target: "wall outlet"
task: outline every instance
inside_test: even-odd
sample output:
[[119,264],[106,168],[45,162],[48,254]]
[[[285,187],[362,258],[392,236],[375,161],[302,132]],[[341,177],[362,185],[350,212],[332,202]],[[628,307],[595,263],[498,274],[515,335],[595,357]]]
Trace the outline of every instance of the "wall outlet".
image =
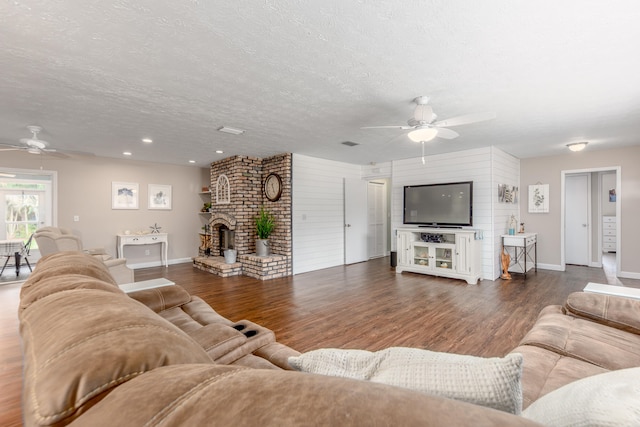
[[150,250],[148,249],[145,250],[145,255],[148,255],[146,256],[150,255]]
[[79,220],[80,220],[78,215],[76,215],[73,217],[73,221],[75,222],[79,222]]

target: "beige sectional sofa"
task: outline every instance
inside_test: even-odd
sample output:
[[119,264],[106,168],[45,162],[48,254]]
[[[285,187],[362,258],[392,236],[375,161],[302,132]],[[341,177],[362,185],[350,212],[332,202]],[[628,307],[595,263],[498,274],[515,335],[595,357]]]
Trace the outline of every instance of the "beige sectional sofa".
[[534,326],[513,351],[524,355],[523,384],[523,408],[528,407],[532,403],[553,390],[580,379],[615,370],[640,367],[640,301],[626,298],[593,293],[577,292],[569,296],[564,306],[549,306],[542,310]]
[[[24,357],[23,416],[25,425],[235,425],[419,425],[423,426],[462,425],[486,426],[493,425],[525,426],[538,424],[519,416],[480,406],[383,384],[292,371],[287,359],[300,353],[276,341],[274,333],[247,320],[234,322],[221,316],[202,300],[177,285],[144,290],[126,294],[120,290],[102,262],[80,252],[62,252],[42,258],[22,289],[19,315]],[[525,407],[541,396],[571,381],[610,370],[639,365],[636,349],[640,349],[637,305],[605,296],[573,294],[567,302],[567,308],[549,307],[542,312],[535,326],[514,351],[524,354],[523,390]],[[611,313],[632,310],[631,316]],[[608,306],[603,310],[599,305],[604,301]]]

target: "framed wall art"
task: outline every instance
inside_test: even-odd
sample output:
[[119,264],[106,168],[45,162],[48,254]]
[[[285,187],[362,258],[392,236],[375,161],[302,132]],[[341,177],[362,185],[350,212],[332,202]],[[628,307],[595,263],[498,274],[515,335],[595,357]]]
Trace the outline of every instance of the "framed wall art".
[[172,186],[170,185],[148,184],[148,209],[159,210],[172,210]]
[[112,182],[112,209],[138,209],[139,204],[138,200],[139,196],[139,187],[138,183],[116,182]]
[[518,203],[518,187],[504,184],[498,184],[498,201],[501,203],[511,203],[513,204]]
[[536,184],[534,185],[529,185],[529,190],[528,212],[531,213],[549,213],[549,184]]

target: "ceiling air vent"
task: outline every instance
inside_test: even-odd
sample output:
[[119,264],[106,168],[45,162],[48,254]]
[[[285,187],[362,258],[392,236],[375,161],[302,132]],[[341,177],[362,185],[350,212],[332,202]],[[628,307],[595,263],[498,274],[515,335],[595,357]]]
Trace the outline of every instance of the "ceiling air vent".
[[359,145],[360,144],[350,141],[343,141],[345,142],[341,142],[341,144],[347,146],[351,147]]

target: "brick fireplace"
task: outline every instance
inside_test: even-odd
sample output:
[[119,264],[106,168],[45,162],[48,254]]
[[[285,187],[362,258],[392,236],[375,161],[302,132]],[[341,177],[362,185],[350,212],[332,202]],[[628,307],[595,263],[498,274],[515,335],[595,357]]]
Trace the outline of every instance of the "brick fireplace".
[[[291,153],[286,153],[263,159],[245,156],[235,156],[212,163],[210,171],[211,205],[212,209],[207,224],[208,236],[201,236],[202,244],[199,251],[199,256],[194,259],[194,265],[198,268],[225,277],[236,275],[246,275],[264,280],[292,275],[291,200]],[[271,212],[276,220],[276,229],[269,239],[271,254],[265,257],[258,257],[255,253],[255,244],[256,234],[254,221],[261,206]],[[283,185],[282,195],[279,200],[272,202],[263,195],[263,182],[269,173],[277,173],[281,177]],[[226,264],[221,254],[221,246],[228,243],[229,233],[223,230],[231,231],[233,235],[232,245],[237,252],[237,259],[235,264]]]

